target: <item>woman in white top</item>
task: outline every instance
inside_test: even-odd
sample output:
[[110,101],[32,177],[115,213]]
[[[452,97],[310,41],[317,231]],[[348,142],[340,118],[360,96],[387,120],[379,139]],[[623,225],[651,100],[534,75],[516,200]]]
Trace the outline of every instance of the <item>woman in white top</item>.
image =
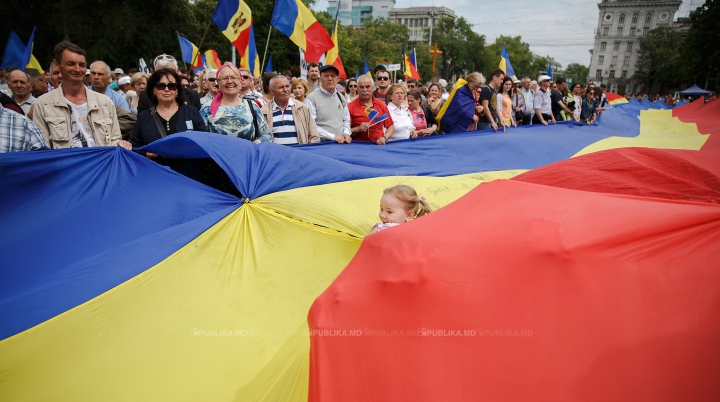
[[406,88],[401,84],[393,84],[390,88],[388,92],[391,102],[387,105],[394,124],[395,130],[393,134],[388,141],[392,141],[410,138],[414,139],[417,138],[418,134],[412,119],[410,112],[407,107],[403,105],[406,95]]

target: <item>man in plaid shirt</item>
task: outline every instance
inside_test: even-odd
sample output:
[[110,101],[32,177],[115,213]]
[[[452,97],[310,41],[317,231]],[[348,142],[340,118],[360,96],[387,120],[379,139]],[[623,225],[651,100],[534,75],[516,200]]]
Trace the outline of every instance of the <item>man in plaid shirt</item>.
[[0,106],[0,153],[21,151],[49,149],[47,143],[39,130],[34,123],[24,116]]

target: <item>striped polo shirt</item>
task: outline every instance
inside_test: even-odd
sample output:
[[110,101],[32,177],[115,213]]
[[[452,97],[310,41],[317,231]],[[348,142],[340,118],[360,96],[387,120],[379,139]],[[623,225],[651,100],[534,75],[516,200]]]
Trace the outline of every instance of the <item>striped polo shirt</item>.
[[272,110],[273,122],[272,126],[273,142],[278,144],[287,145],[298,144],[297,132],[294,121],[294,117],[292,111],[292,107],[294,103],[292,98],[290,98],[286,107],[284,110],[277,105],[273,99]]

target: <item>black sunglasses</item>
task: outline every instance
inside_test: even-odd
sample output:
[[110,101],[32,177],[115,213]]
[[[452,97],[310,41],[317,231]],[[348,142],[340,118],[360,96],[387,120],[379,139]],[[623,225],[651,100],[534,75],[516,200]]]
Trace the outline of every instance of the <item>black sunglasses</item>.
[[215,82],[216,80],[216,78],[208,78],[207,81],[211,82]]
[[241,76],[243,80],[246,80],[250,79],[250,76],[246,75],[243,75]]
[[355,88],[358,86],[356,85],[348,85],[349,88]]
[[170,83],[166,84],[166,83],[159,82],[154,85],[155,89],[159,90],[160,91],[164,91],[166,88],[171,91],[176,91],[178,87],[176,83]]
[[378,77],[377,80],[382,81],[390,80],[389,79],[389,77]]

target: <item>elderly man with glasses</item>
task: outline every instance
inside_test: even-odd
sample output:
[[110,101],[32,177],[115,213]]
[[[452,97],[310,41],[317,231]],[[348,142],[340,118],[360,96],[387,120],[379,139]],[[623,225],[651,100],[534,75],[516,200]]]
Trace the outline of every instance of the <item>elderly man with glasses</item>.
[[[163,54],[156,57],[153,62],[154,70],[165,68],[171,69],[177,73],[178,71],[178,64],[176,60],[172,55]],[[199,110],[202,106],[199,95],[196,91],[183,87],[182,90],[184,103],[195,107]],[[139,96],[140,96],[138,103],[138,113],[153,106],[148,97],[146,91],[142,91]]]

